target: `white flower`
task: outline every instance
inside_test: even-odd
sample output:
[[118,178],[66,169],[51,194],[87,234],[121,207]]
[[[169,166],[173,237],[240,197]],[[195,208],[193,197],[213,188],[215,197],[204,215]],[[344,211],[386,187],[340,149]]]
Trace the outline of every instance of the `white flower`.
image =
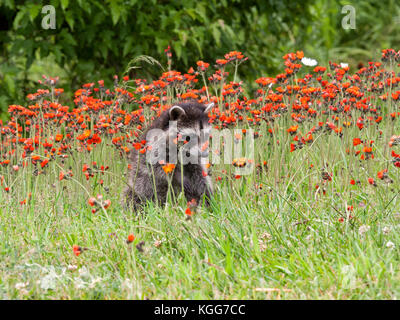
[[382,231],[384,235],[388,235],[391,230],[389,227],[384,227],[382,230]]
[[348,67],[348,63],[340,63],[341,68],[347,68]]
[[87,285],[88,284],[79,277],[75,277],[77,278],[74,278],[74,282],[75,288],[79,289],[83,289],[86,288]]
[[78,267],[75,265],[68,265],[67,268],[69,271],[73,271],[77,269]]
[[305,57],[304,56],[301,60],[302,63],[307,66],[316,66],[318,64],[317,60]]
[[84,265],[83,267],[79,269],[79,273],[80,277],[89,277],[90,275],[89,271],[88,270]]
[[126,278],[122,283],[121,285],[123,286],[121,287],[131,290],[133,289],[133,280]]
[[41,289],[46,290],[50,290],[48,289],[54,290],[56,287],[57,274],[52,272],[40,279],[40,285]]
[[342,282],[342,286],[347,289],[354,289],[357,285],[357,273],[355,267],[352,265],[345,265],[341,267]]
[[157,248],[160,248],[162,244],[162,240],[157,240],[154,242],[154,246]]
[[389,241],[386,243],[386,247],[389,248],[394,248],[395,246],[395,244],[393,242]]
[[15,289],[20,290],[25,288],[29,283],[30,282],[25,282],[27,283],[16,283],[15,285]]
[[20,292],[20,294],[24,295],[28,295],[29,293],[26,289],[22,289],[18,291]]
[[101,282],[102,280],[102,278],[98,277],[99,278],[92,279],[91,283],[89,284],[89,288],[93,288],[97,285],[96,284]]
[[368,231],[369,231],[370,227],[371,226],[365,225],[361,225],[363,226],[360,226],[359,230],[359,234],[362,235]]

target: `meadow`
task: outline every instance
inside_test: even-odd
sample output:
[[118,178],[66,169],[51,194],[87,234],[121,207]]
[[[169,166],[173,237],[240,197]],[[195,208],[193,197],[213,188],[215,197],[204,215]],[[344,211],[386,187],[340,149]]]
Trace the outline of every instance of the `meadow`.
[[[8,111],[10,120],[1,123],[0,176],[0,299],[398,299],[400,290],[399,255],[400,200],[398,196],[400,176],[399,75],[400,50],[386,49],[380,62],[367,62],[358,70],[339,61],[320,66],[300,52],[286,54],[282,60],[282,74],[257,79],[258,90],[250,92],[237,76],[237,71],[248,58],[235,50],[212,63],[200,61],[184,74],[171,69],[171,62],[157,81],[114,76],[114,87],[106,88],[103,80],[85,84],[75,92],[72,105],[62,105],[63,89],[56,87],[59,79],[43,76],[37,92],[28,95],[26,105],[10,105]],[[192,99],[203,103],[214,102],[215,106],[208,116],[215,129],[240,129],[234,140],[241,144],[249,132],[253,132],[255,147],[254,159],[243,157],[228,164],[210,165],[209,172],[214,183],[215,193],[209,206],[190,207],[182,195],[162,207],[150,202],[138,213],[121,205],[122,191],[125,187],[129,152],[135,150],[146,154],[146,141],[139,141],[138,137],[152,120],[175,103]],[[238,175],[233,171],[238,167],[251,168],[251,175]],[[168,48],[166,54],[170,62],[171,56]]]

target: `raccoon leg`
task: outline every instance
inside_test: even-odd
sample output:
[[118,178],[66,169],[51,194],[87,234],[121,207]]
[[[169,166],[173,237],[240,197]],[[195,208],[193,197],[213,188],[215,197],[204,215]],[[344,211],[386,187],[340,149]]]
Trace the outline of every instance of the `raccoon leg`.
[[184,193],[186,198],[188,202],[192,201],[193,199],[195,200],[197,204],[199,204],[205,200],[206,205],[209,205],[209,202],[211,198],[212,192],[210,188],[209,189],[204,179],[199,180],[195,181],[191,181],[190,179],[184,179]]
[[[206,204],[208,204],[212,194],[212,189],[211,178],[207,176],[204,177],[202,168],[197,166],[189,166],[191,165],[185,167],[184,171],[180,173],[180,170],[175,170],[173,183],[174,191],[178,194],[183,190],[185,197],[188,202],[195,200],[197,204],[200,204],[205,196]],[[183,182],[183,188],[181,187]]]

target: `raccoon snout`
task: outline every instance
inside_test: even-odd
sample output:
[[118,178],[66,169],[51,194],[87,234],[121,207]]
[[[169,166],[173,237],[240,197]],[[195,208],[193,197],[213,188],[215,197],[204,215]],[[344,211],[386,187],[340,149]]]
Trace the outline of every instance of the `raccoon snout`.
[[209,156],[209,152],[208,148],[205,150],[203,150],[197,146],[195,146],[190,149],[191,150],[187,149],[185,150],[186,154],[186,157],[190,157],[191,155],[195,157],[206,158]]
[[203,151],[199,150],[199,156],[203,158],[205,158],[209,156],[209,152],[208,149]]

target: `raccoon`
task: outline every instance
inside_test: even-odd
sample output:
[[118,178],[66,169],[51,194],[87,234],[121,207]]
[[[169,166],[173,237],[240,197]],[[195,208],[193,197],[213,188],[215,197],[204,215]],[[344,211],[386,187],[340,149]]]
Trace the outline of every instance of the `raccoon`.
[[[204,200],[208,205],[213,191],[212,182],[206,164],[208,157],[208,141],[211,128],[208,115],[214,104],[205,105],[195,102],[178,103],[165,111],[148,127],[139,140],[146,140],[146,154],[142,154],[136,150],[132,150],[129,158],[130,168],[127,186],[124,192],[124,200],[127,206],[139,207],[149,200],[162,205],[166,203],[169,187],[176,198],[182,190],[188,202],[200,204]],[[169,173],[165,173],[165,164],[174,163],[176,167]]]

